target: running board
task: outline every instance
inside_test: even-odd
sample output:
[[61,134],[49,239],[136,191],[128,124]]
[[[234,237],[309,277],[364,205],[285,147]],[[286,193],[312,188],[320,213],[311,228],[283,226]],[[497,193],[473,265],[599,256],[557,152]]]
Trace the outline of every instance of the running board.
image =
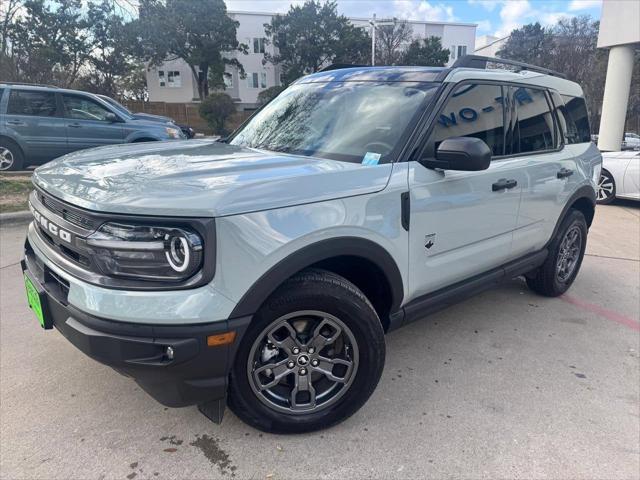
[[536,269],[544,263],[548,254],[548,250],[544,249],[538,252],[531,254],[489,271],[417,298],[411,301],[398,311],[390,316],[390,323],[388,332],[425,317],[432,313],[457,303],[474,295]]

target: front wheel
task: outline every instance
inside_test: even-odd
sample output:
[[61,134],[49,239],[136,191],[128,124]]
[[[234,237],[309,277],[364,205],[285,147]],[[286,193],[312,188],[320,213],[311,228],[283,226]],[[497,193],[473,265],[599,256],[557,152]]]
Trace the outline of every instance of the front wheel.
[[0,171],[14,171],[23,169],[24,159],[21,149],[13,142],[9,140],[0,139]]
[[230,378],[229,406],[242,420],[263,431],[285,433],[300,433],[328,427],[349,417],[363,405],[375,389],[383,369],[385,357],[384,335],[380,321],[372,305],[357,287],[342,277],[324,270],[309,270],[292,278],[277,290],[256,314],[239,347]]
[[584,215],[580,211],[572,209],[567,214],[550,245],[548,256],[543,265],[535,271],[526,276],[527,285],[535,292],[545,296],[553,297],[561,295],[567,291],[577,276],[585,253],[588,228]]

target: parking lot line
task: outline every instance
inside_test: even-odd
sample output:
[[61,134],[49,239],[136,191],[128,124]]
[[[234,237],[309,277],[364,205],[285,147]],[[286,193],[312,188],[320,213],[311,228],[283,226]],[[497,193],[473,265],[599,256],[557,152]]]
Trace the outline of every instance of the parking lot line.
[[564,294],[560,298],[565,301],[584,310],[589,311],[614,322],[624,325],[636,331],[640,331],[640,322],[637,321],[631,318],[605,308],[576,298],[570,295]]

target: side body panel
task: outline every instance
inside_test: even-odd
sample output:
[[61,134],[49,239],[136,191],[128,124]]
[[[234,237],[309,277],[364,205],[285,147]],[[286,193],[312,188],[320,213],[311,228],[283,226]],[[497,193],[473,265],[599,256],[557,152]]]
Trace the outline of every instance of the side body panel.
[[630,159],[624,174],[623,186],[624,188],[624,194],[625,198],[640,199],[640,153],[638,153]]
[[[521,173],[519,163],[504,159],[493,161],[488,170],[475,172],[439,171],[428,169],[416,162],[409,162],[409,181],[411,196],[411,211],[409,281],[409,292],[405,300],[409,301],[414,298],[491,269],[512,259],[511,244],[516,225],[521,193]],[[503,178],[516,179],[519,186],[508,190],[492,191],[492,184]]]

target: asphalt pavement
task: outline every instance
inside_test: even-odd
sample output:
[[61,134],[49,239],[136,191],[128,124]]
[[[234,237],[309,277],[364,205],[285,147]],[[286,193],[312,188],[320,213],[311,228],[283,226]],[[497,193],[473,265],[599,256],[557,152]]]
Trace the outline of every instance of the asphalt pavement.
[[372,478],[640,478],[640,203],[625,202],[598,208],[588,243],[588,253],[573,288],[562,298],[546,299],[530,292],[522,280],[515,280],[397,331],[387,336],[387,362],[380,384],[368,403],[348,421],[322,432],[288,436],[264,434],[244,425],[228,410],[221,426],[211,423],[194,408],[167,409],[148,397],[134,382],[84,356],[56,331],[42,331],[27,306],[19,264],[25,226],[0,227],[0,479],[80,479],[251,478],[255,479]]

